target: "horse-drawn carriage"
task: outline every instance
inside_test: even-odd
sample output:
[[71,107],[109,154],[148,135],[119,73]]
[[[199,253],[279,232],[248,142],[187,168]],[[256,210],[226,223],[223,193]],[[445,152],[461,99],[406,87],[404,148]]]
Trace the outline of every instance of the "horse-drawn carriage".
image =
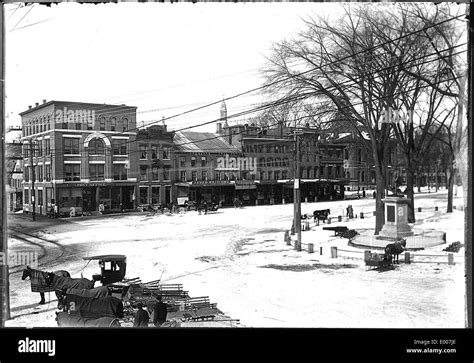
[[104,285],[108,285],[117,282],[121,281],[125,278],[127,261],[125,255],[97,255],[99,256],[84,257],[83,260],[90,261],[97,260],[100,267],[100,274],[95,274],[91,277],[95,284],[96,280]]

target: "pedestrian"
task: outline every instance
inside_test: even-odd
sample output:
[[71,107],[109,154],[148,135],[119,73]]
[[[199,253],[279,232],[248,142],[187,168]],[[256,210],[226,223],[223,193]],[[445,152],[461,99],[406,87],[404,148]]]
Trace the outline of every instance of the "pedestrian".
[[103,214],[105,209],[105,206],[103,202],[101,201],[98,208],[100,214]]
[[167,315],[167,304],[163,303],[162,300],[161,296],[157,295],[156,294],[157,301],[155,305],[153,310],[154,312],[153,323],[155,327],[159,327],[166,321]]
[[133,327],[148,327],[149,320],[149,316],[148,312],[143,309],[143,305],[140,301],[137,305],[138,310],[137,311],[134,318],[134,322]]
[[204,201],[204,211],[205,213],[204,214],[206,215],[208,211],[208,206],[206,201]]

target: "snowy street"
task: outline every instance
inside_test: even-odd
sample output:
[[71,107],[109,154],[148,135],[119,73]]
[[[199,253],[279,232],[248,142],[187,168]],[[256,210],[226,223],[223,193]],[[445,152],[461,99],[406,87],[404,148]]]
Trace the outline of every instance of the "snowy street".
[[[191,296],[207,296],[229,317],[240,320],[241,326],[252,327],[435,328],[464,328],[464,247],[455,256],[455,264],[439,263],[417,263],[396,265],[394,270],[382,272],[367,270],[363,260],[363,250],[347,246],[347,239],[335,237],[333,231],[323,231],[324,223],[316,227],[311,217],[311,230],[302,232],[303,251],[298,252],[284,242],[283,235],[291,226],[293,204],[223,209],[214,214],[200,215],[195,211],[172,215],[152,215],[148,213],[75,218],[32,222],[28,216],[10,216],[9,227],[56,243],[47,246],[48,255],[40,259],[40,270],[68,270],[73,277],[83,276],[90,279],[99,269],[95,262],[88,264],[82,257],[103,254],[123,254],[127,256],[127,278],[140,277],[143,282],[159,279],[165,283],[181,283]],[[447,233],[447,244],[430,248],[422,252],[433,254],[447,254],[441,250],[454,241],[464,242],[464,212],[457,209],[446,215],[446,190],[435,193],[416,194],[415,207],[422,207],[422,212],[417,212],[416,228],[441,230]],[[50,293],[51,304],[38,306],[39,294],[30,292],[30,281],[21,281],[21,268],[14,268],[10,278],[11,319],[6,326],[55,326],[56,297]],[[355,214],[363,213],[368,217],[330,225],[345,225],[352,229],[368,229],[374,227],[374,199],[366,199],[302,204],[302,213],[312,214],[313,210],[330,208],[332,217],[342,216],[349,203],[353,206]],[[14,250],[23,251],[34,247],[19,239],[10,238],[9,243]],[[330,250],[332,246],[355,253],[340,254],[337,258],[331,258]],[[308,253],[306,243],[314,243],[314,253]],[[463,204],[459,194],[454,201],[455,206]]]

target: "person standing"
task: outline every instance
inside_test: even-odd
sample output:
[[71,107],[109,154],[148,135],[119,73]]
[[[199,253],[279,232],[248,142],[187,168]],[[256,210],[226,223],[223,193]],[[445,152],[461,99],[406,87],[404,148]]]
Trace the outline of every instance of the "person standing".
[[167,304],[163,303],[162,300],[161,296],[156,295],[157,300],[156,304],[154,306],[154,315],[153,322],[156,327],[160,327],[166,320],[167,316]]
[[148,327],[149,320],[149,316],[148,312],[143,309],[143,305],[140,301],[137,305],[138,310],[137,311],[135,315],[133,327]]

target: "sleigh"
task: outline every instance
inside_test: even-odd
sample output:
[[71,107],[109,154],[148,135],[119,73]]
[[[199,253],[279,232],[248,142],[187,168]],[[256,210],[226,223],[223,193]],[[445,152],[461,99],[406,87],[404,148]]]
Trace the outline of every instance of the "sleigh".
[[385,254],[379,253],[375,253],[369,252],[365,260],[365,264],[368,268],[369,269],[379,269],[390,268],[392,265],[392,258],[390,255],[387,259],[387,257]]

